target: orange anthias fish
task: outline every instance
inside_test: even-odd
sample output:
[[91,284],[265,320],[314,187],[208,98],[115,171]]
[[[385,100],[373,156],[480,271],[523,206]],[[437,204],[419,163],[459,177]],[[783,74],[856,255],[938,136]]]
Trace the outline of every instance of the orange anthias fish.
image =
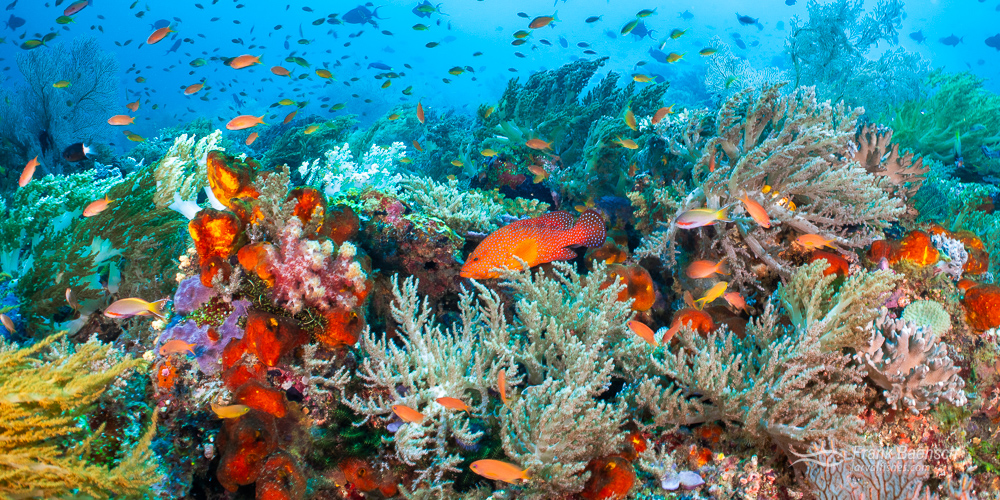
[[595,210],[586,210],[574,224],[572,214],[563,211],[548,213],[535,218],[518,221],[503,227],[492,233],[476,247],[461,269],[460,275],[467,278],[480,279],[496,278],[500,275],[492,269],[519,269],[521,264],[517,259],[523,260],[530,267],[557,260],[567,260],[575,258],[577,254],[566,247],[582,245],[592,248],[602,246],[606,237],[605,222]]
[[540,16],[535,18],[530,22],[528,27],[531,29],[538,29],[544,27],[548,25],[554,21],[559,21],[556,17],[557,14],[553,14],[552,16]]
[[498,388],[502,403],[505,405],[507,404],[506,383],[506,378],[505,371],[500,371],[498,374]]
[[709,208],[701,208],[688,210],[679,216],[676,222],[677,226],[681,228],[688,229],[712,225],[719,221],[726,222],[731,222],[727,217],[726,212],[729,207],[728,205],[718,210],[714,210]]
[[36,168],[40,164],[37,156],[29,161],[24,168],[18,182],[19,187],[25,187],[31,180],[35,172]]
[[146,40],[147,45],[151,45],[157,43],[166,37],[170,33],[176,32],[169,27],[169,26],[155,30]]
[[655,125],[661,121],[665,117],[669,114],[673,113],[673,109],[674,105],[667,107],[662,107],[655,112],[651,120],[651,124]]
[[740,293],[736,292],[728,292],[722,296],[734,309],[746,311],[746,302],[744,298]]
[[512,484],[516,484],[528,481],[527,469],[522,469],[518,466],[505,462],[494,460],[486,459],[473,462],[470,466],[472,471],[481,476],[491,479],[503,481]]
[[537,150],[546,150],[551,148],[551,143],[545,141],[537,138],[527,140],[526,144],[529,148]]
[[189,352],[194,356],[194,348],[198,345],[194,343],[189,343],[179,339],[172,339],[163,344],[159,349],[159,353],[161,356],[165,356],[169,354],[184,352]]
[[807,250],[820,248],[826,246],[830,246],[830,244],[836,240],[830,239],[826,239],[819,235],[813,234],[806,234],[798,237],[795,241],[807,249]]
[[220,406],[213,402],[211,405],[213,412],[221,419],[237,418],[247,413],[250,409],[248,406],[240,404],[229,405],[225,406]]
[[628,323],[628,326],[631,331],[651,345],[656,347],[658,344],[655,338],[655,332],[647,325],[639,321],[633,320]]
[[293,120],[297,113],[299,111],[297,110],[291,112],[287,115],[286,116],[283,121],[283,124],[287,124]]
[[105,197],[100,199],[99,199],[92,202],[86,206],[83,212],[83,217],[92,217],[100,213],[107,208],[112,201],[109,198]]
[[136,101],[127,104],[126,107],[133,112],[137,111],[140,105],[140,100],[142,99],[137,99]]
[[717,262],[713,262],[708,260],[700,260],[692,262],[686,269],[685,272],[689,278],[698,279],[708,278],[717,273],[722,274],[727,274],[721,271],[721,267],[727,258],[725,256]]
[[0,321],[3,325],[11,334],[15,333],[16,328],[13,322],[10,317],[5,314],[0,313]]
[[250,115],[240,115],[227,123],[226,128],[229,130],[241,130],[253,127],[259,124],[264,124],[263,119],[264,115],[257,117]]
[[285,68],[281,66],[274,66],[270,69],[272,73],[278,76],[288,76],[290,75],[290,71]]
[[755,221],[762,227],[767,228],[771,228],[771,222],[768,214],[764,207],[754,200],[750,199],[748,195],[745,192],[741,199],[746,210]]
[[166,319],[162,308],[169,299],[163,299],[153,302],[148,302],[142,299],[136,298],[127,298],[116,301],[104,310],[104,315],[110,318],[123,319],[135,316],[143,316],[154,315],[161,319]]
[[235,58],[231,61],[230,66],[235,69],[242,69],[250,66],[256,64],[261,64],[260,56],[242,55]]
[[424,150],[422,146],[418,141],[414,140],[413,139],[412,144],[417,151],[419,152],[423,152]]
[[402,420],[409,423],[419,422],[423,420],[424,415],[416,410],[404,405],[393,405],[392,408],[393,412]]
[[119,126],[134,124],[134,117],[126,115],[115,115],[108,119],[108,124],[112,125]]
[[470,407],[460,399],[448,397],[441,397],[436,399],[436,402],[447,408],[455,410],[465,411],[469,411]]
[[200,91],[204,86],[202,82],[197,84],[193,84],[185,88],[184,93],[186,95],[191,95],[196,93]]
[[258,138],[258,133],[256,132],[252,132],[247,138],[245,142],[245,145],[249,146],[250,145]]
[[426,123],[425,122],[425,116],[424,111],[422,105],[422,103],[418,102],[416,113],[418,121],[422,124]]

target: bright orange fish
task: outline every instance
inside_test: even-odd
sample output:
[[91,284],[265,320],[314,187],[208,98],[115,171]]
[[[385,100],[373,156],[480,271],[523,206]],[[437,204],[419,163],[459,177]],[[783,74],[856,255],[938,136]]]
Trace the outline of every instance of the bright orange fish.
[[410,423],[423,421],[424,415],[416,410],[404,405],[394,405],[392,408],[394,413],[402,420]]
[[235,58],[231,61],[230,66],[235,69],[242,69],[255,64],[261,64],[260,56],[242,55]]
[[147,45],[151,45],[157,43],[166,37],[170,33],[176,32],[169,27],[169,26],[155,30],[146,40]]
[[551,143],[545,141],[540,139],[535,138],[530,140],[526,142],[526,146],[533,149],[538,150],[545,150],[550,149]]
[[576,257],[576,253],[566,247],[581,245],[594,248],[603,245],[606,237],[606,228],[602,217],[594,210],[586,210],[574,225],[573,216],[568,212],[562,211],[548,213],[538,217],[514,222],[495,231],[479,244],[466,261],[460,272],[461,277],[480,279],[496,278],[499,274],[493,268],[520,269],[519,257],[530,267],[557,260],[568,260]]
[[130,111],[135,112],[139,109],[140,102],[141,99],[137,99],[135,102],[129,103],[126,106]]
[[191,95],[196,93],[201,90],[204,86],[203,82],[202,83],[194,84],[189,86],[184,90],[184,94],[187,95]]
[[655,125],[661,121],[665,117],[669,114],[673,113],[673,109],[674,105],[667,107],[663,107],[657,110],[651,120],[651,124]]
[[241,130],[253,127],[259,124],[264,124],[263,119],[264,115],[257,117],[250,115],[240,115],[227,123],[226,128],[229,130]]
[[799,236],[796,240],[797,243],[808,249],[815,249],[831,245],[829,244],[836,240],[830,239],[826,239],[819,235],[813,234],[807,234]]
[[548,25],[554,21],[559,21],[556,16],[558,14],[554,14],[551,16],[540,16],[535,18],[530,22],[528,27],[531,29],[538,29],[544,27]]
[[498,388],[502,403],[505,405],[507,404],[506,383],[506,378],[505,371],[500,371],[498,374]]
[[424,111],[422,105],[422,103],[418,102],[417,110],[416,112],[418,120],[421,124],[425,124],[425,116]]
[[6,314],[0,313],[0,321],[3,325],[11,334],[15,333],[16,329],[14,324],[10,317],[9,318]]
[[288,76],[290,75],[290,71],[285,68],[281,66],[274,66],[270,69],[272,73],[278,76]]
[[447,408],[455,410],[464,411],[469,411],[470,407],[460,399],[448,397],[441,397],[436,399],[436,402]]
[[631,331],[651,345],[655,347],[658,345],[655,336],[655,332],[647,325],[639,321],[633,320],[628,323],[628,326]]
[[771,228],[771,222],[768,214],[764,207],[744,193],[743,197],[741,199],[746,210],[757,223],[762,227],[767,228]]
[[83,212],[83,217],[92,217],[100,213],[107,208],[112,201],[109,198],[105,197],[94,201],[88,204],[85,208]]
[[724,299],[734,308],[738,310],[746,310],[746,301],[740,293],[736,292],[728,292],[723,295]]
[[18,183],[19,187],[25,187],[31,180],[36,170],[36,167],[40,165],[38,161],[38,157],[36,156],[26,164],[19,178],[19,182]]
[[163,344],[159,349],[159,353],[161,356],[165,356],[169,354],[185,352],[189,352],[194,356],[194,348],[198,345],[194,343],[189,343],[179,339],[172,339]]
[[256,132],[252,132],[247,138],[245,142],[245,145],[249,146],[250,145],[258,138],[258,133]]
[[470,466],[472,471],[481,476],[491,479],[503,481],[512,484],[516,484],[528,481],[527,469],[522,469],[518,466],[509,463],[496,460],[485,459],[473,462]]
[[283,124],[287,124],[292,121],[296,115],[298,110],[296,110],[291,112],[287,115],[286,116],[283,121]]
[[713,262],[708,260],[700,260],[692,262],[686,269],[685,272],[689,278],[698,279],[708,278],[717,273],[722,274],[726,274],[721,271],[721,267],[727,258],[725,256],[717,262]]

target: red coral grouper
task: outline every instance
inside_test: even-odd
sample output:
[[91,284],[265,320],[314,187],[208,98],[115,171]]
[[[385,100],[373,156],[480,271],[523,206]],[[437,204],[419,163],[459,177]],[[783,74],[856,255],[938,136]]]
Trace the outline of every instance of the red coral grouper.
[[604,244],[606,235],[605,225],[601,216],[594,210],[586,210],[574,225],[572,215],[564,211],[548,213],[536,218],[523,220],[512,223],[492,233],[476,247],[463,266],[460,273],[462,277],[478,279],[496,278],[499,274],[491,270],[495,268],[516,269],[520,268],[520,264],[515,257],[525,261],[530,267],[557,260],[567,260],[575,258],[576,254],[567,247],[576,246],[598,247]]

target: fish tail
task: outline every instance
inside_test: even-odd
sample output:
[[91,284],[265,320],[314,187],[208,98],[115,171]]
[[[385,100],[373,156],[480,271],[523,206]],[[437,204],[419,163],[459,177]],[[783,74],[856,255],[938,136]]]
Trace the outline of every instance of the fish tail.
[[725,256],[721,258],[717,264],[716,268],[716,272],[723,275],[729,275],[729,273],[723,272],[722,267],[723,263],[727,260],[728,256]]
[[600,247],[604,244],[606,237],[606,226],[604,221],[599,212],[593,209],[587,209],[580,217],[569,231],[567,235],[568,243],[564,246],[577,245],[583,245],[592,248]]
[[164,312],[164,307],[170,299],[165,298],[154,302],[150,303],[148,307],[148,311],[162,320],[166,319]]

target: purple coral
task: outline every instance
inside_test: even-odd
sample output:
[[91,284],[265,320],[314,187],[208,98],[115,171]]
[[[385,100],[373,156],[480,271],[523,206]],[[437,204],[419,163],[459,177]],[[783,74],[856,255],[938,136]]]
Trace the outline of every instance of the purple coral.
[[180,314],[188,314],[200,308],[212,298],[216,295],[216,291],[212,288],[202,285],[198,276],[193,276],[182,281],[178,286],[177,292],[175,293],[173,301],[175,311]]
[[272,273],[275,278],[273,299],[293,313],[297,313],[307,305],[325,311],[338,307],[348,309],[355,307],[358,301],[356,294],[366,291],[366,277],[360,265],[354,258],[357,251],[353,244],[345,242],[337,250],[331,240],[318,241],[303,238],[302,224],[298,218],[293,218],[280,234],[279,249],[273,263]]

